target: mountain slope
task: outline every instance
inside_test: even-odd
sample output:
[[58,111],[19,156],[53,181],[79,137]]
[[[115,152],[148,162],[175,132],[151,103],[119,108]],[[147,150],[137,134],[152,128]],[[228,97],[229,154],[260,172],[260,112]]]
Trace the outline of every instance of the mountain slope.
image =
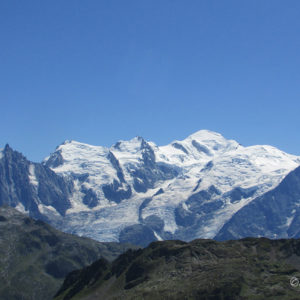
[[222,240],[229,239],[235,239],[250,236],[268,236],[272,238],[284,238],[289,237],[300,238],[300,167],[299,167],[288,174],[280,184],[274,189],[255,199],[250,203],[244,207],[233,216],[230,221],[225,224],[216,237],[216,239]]
[[105,299],[122,299],[126,300],[139,299],[192,299],[228,299],[232,300],[239,299],[299,299],[299,286],[293,288],[289,282],[294,275],[299,278],[300,270],[300,240],[269,240],[265,238],[258,239],[250,238],[241,240],[218,242],[211,240],[195,240],[189,243],[174,241],[154,242],[143,250],[129,251],[123,254],[111,263],[101,259],[88,267],[69,274],[55,299],[59,300],[78,299],[84,300]]
[[29,300],[51,299],[62,283],[65,276],[71,271],[85,266],[102,257],[111,260],[127,249],[129,245],[121,245],[113,243],[100,243],[86,238],[82,238],[60,232],[56,230],[42,221],[36,221],[8,206],[6,207],[0,207],[0,299],[7,300],[13,300],[18,299]]

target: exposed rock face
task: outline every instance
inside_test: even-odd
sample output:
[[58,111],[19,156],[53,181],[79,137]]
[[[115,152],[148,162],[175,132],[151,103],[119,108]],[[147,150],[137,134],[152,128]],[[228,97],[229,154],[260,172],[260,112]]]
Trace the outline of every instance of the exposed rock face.
[[126,185],[125,189],[122,189],[122,184],[116,180],[114,178],[113,183],[104,185],[102,186],[102,190],[106,199],[107,199],[114,202],[119,203],[123,200],[125,199],[129,199],[131,197],[132,193],[131,187],[128,185]]
[[81,268],[90,264],[101,257],[105,257],[108,260],[112,260],[128,248],[128,245],[122,245],[114,243],[100,243],[86,238],[82,238],[61,232],[40,220],[34,220],[8,206],[4,207],[0,207],[0,299],[7,300],[15,300],[19,299],[28,300],[52,299],[67,274],[76,269]]
[[151,243],[147,248],[133,251],[129,250],[110,263],[101,259],[90,266],[70,273],[56,296],[55,300],[80,299],[84,300],[101,299],[113,300],[122,299],[128,300],[139,299],[218,299],[299,299],[300,286],[292,287],[289,282],[293,276],[300,278],[300,240],[271,240],[264,238],[248,238],[240,240],[221,242],[210,240],[195,240],[189,243],[178,241],[168,241]]
[[40,211],[39,206],[50,207],[59,215],[64,216],[67,209],[71,207],[70,199],[69,199],[73,189],[73,181],[67,180],[63,177],[58,175],[46,166],[36,163],[31,163],[21,154],[12,150],[7,144],[2,152],[2,159],[0,159],[0,205],[6,204],[28,212],[30,216],[42,219],[48,219],[47,215]]

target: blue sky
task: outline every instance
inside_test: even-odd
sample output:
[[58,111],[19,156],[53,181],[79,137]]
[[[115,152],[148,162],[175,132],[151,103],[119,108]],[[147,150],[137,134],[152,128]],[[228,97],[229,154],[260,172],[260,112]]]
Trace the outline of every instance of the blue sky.
[[0,1],[0,102],[1,106],[0,131],[0,148],[7,143],[34,161],[40,161],[66,139],[72,139],[96,145],[110,146],[120,139],[129,139],[138,135],[161,145],[169,143],[175,139],[182,139],[200,129],[214,130],[245,145],[270,144],[290,153],[300,155],[299,123],[300,103],[300,1],[254,0],[243,1],[183,0],[115,0],[21,1]]

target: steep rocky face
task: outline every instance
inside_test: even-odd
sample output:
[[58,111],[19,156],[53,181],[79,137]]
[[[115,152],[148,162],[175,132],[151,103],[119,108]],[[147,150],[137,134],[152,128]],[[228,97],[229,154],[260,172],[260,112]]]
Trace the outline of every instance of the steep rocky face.
[[112,260],[128,248],[128,245],[121,245],[114,243],[100,243],[86,238],[82,238],[61,232],[53,228],[47,224],[39,220],[34,220],[8,206],[4,207],[0,207],[0,299],[7,300],[18,300],[16,299],[30,300],[51,299],[62,283],[66,275],[72,271],[90,264],[101,257],[103,257],[108,260]]
[[227,222],[217,235],[216,239],[222,240],[229,239],[236,239],[249,236],[267,236],[273,238],[285,238],[289,237],[296,238],[300,238],[300,167],[288,174],[280,184],[274,189],[255,199],[236,213],[229,222]]
[[151,243],[147,248],[133,251],[129,250],[110,263],[101,259],[90,266],[70,273],[56,296],[55,300],[80,299],[84,300],[101,299],[179,299],[263,299],[299,299],[300,286],[291,286],[290,281],[293,276],[299,278],[300,272],[300,240],[271,240],[264,238],[248,238],[241,240],[218,242],[211,240],[195,240],[189,243],[178,241],[168,241]]
[[71,207],[70,199],[69,198],[72,192],[73,186],[72,182],[58,175],[46,166],[36,163],[31,163],[21,154],[13,150],[8,145],[7,144],[2,152],[2,157],[0,160],[0,205],[6,204],[11,206],[16,207],[20,210],[26,211],[33,217],[47,220],[48,216],[44,213],[43,208],[54,211],[56,215],[63,216],[67,209]]
[[152,148],[145,140],[141,139],[141,157],[139,167],[132,171],[132,175],[134,179],[133,186],[136,191],[145,193],[148,189],[152,189],[155,187],[155,183],[159,181],[163,181],[172,179],[176,177],[179,173],[175,168],[170,165],[166,164],[160,164],[156,162],[155,154]]

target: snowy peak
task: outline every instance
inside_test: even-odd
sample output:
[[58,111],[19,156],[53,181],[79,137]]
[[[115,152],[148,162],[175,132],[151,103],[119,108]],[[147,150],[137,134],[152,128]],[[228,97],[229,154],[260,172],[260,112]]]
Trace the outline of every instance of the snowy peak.
[[236,149],[239,145],[236,141],[232,140],[228,140],[226,139],[220,134],[219,133],[207,130],[201,130],[191,135],[184,140],[186,143],[190,143],[200,152],[204,150],[208,151],[212,154],[216,154],[221,151],[227,151]]
[[200,130],[188,136],[185,140],[187,141],[191,140],[195,140],[200,143],[208,144],[211,143],[216,144],[214,143],[221,144],[227,144],[228,140],[226,139],[220,134],[216,132],[207,130]]
[[226,152],[237,149],[239,145],[236,141],[232,140],[228,140],[224,138],[221,134],[211,131],[207,130],[201,130],[180,141],[174,141],[170,144],[165,146],[159,147],[156,151],[156,153],[158,160],[172,163],[176,164],[180,166],[185,165],[192,165],[201,163],[204,164],[215,157]]
[[133,154],[141,150],[143,145],[145,142],[145,140],[141,137],[138,136],[128,141],[121,140],[114,145],[113,144],[112,149],[123,152],[131,153]]
[[[93,146],[88,144],[82,143],[75,141],[65,141],[64,143],[57,147],[55,152],[51,154],[49,158],[45,162],[49,167],[56,168],[58,172],[66,172],[71,171],[76,172],[76,169],[85,167],[84,163],[92,164],[102,163],[105,161],[105,157],[108,155],[109,149],[101,146]],[[61,162],[60,164],[52,165],[49,163],[53,161],[57,162],[58,158]]]
[[67,153],[71,154],[72,152],[82,154],[90,152],[95,152],[104,151],[108,149],[106,147],[89,145],[89,144],[79,142],[72,140],[66,140],[65,142],[57,147],[56,150],[61,150],[65,153]]
[[156,145],[152,143],[151,144],[146,141],[141,137],[136,137],[128,141],[120,141],[118,142],[110,148],[110,150],[122,164],[126,165],[129,164],[138,164],[142,159],[143,161],[143,154],[149,150],[153,152],[152,148],[156,147]]

